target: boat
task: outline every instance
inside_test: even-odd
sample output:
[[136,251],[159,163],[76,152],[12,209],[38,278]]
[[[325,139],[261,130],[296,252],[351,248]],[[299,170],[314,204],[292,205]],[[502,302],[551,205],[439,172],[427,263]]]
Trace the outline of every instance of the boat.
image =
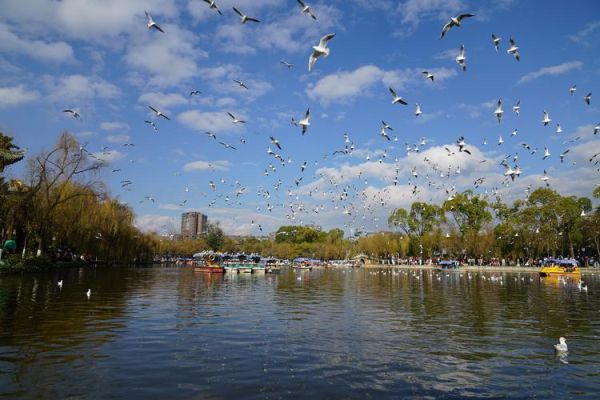
[[578,261],[573,259],[559,259],[549,258],[544,261],[544,265],[542,267],[539,272],[540,276],[545,277],[556,276],[560,275],[571,276],[580,276],[581,274]]
[[321,261],[316,259],[304,258],[298,258],[293,261],[293,263],[292,268],[296,270],[312,270],[313,268],[320,267],[321,265]]
[[194,271],[199,272],[208,273],[221,274],[225,272],[225,268],[220,264],[221,258],[218,254],[214,253],[210,254],[203,254],[197,258],[194,254]]
[[459,269],[460,264],[459,261],[455,260],[442,260],[438,262],[437,269],[440,270],[454,270]]

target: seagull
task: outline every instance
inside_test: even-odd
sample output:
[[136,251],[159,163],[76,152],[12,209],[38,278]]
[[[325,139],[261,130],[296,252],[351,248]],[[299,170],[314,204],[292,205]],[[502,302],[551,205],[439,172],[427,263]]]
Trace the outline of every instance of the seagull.
[[600,130],[600,123],[598,123],[594,128],[593,134],[596,135]]
[[511,134],[511,136],[516,136],[518,133],[518,129],[515,128]]
[[544,160],[546,159],[551,155],[548,148],[545,145],[544,150],[544,155],[542,159]]
[[153,107],[149,105],[148,108],[149,108],[155,113],[156,117],[162,117],[168,120],[170,120],[170,118],[168,117],[160,111]]
[[461,25],[461,20],[465,18],[472,17],[474,16],[474,14],[466,13],[465,14],[461,14],[455,17],[451,17],[449,22],[445,24],[442,30],[440,37],[440,39],[442,39],[448,30],[453,27],[460,27]]
[[210,9],[215,9],[221,16],[222,14],[222,13],[218,7],[215,1],[213,0],[204,0],[209,6]]
[[244,14],[238,9],[235,7],[233,7],[233,10],[239,15],[241,19],[241,23],[244,24],[248,21],[255,22],[261,22],[257,19],[252,17],[250,17]]
[[455,60],[459,65],[462,69],[464,71],[466,71],[466,63],[465,49],[464,44],[461,44],[460,51],[460,53],[456,56]]
[[91,296],[91,289],[88,288],[88,289],[86,293],[87,298],[89,299]]
[[310,121],[309,123],[310,117],[310,111],[308,108],[307,110],[304,117],[304,118],[297,122],[298,125],[302,127],[302,135],[304,135],[310,125]]
[[543,121],[544,126],[548,125],[549,122],[551,122],[551,120],[547,111],[545,109],[543,112],[543,118],[542,123]]
[[327,47],[328,43],[335,35],[335,33],[331,33],[326,35],[321,38],[319,43],[317,46],[313,46],[313,51],[309,58],[308,71],[311,72],[314,65],[316,61],[319,57],[323,56],[327,57],[331,50]]
[[241,87],[247,90],[248,90],[248,88],[244,82],[239,80],[233,79],[234,83],[235,82]]
[[72,117],[76,119],[80,119],[81,117],[81,116],[77,110],[67,109],[63,110],[64,113],[70,113]]
[[557,124],[556,133],[558,134],[562,133],[562,129],[560,124],[558,122]]
[[280,150],[282,150],[282,148],[279,142],[275,137],[271,136],[270,135],[270,139],[271,143],[275,145]]
[[300,5],[303,9],[302,12],[308,15],[309,15],[315,20],[317,19],[310,9],[310,6],[306,5],[304,1],[302,0],[297,0]]
[[384,130],[393,130],[393,128],[389,124],[382,120],[382,125]]
[[209,131],[206,131],[205,134],[213,139],[216,139],[216,135],[213,133]]
[[237,148],[224,142],[218,142],[222,145],[227,148],[230,148],[234,150],[237,150]]
[[463,148],[467,145],[463,136],[462,136],[457,139],[457,144],[459,147],[459,152],[464,152],[470,155],[471,155],[471,152],[467,149]]
[[284,65],[289,69],[294,68],[295,66],[295,65],[285,61],[286,60],[280,60],[280,63]]
[[196,95],[200,95],[202,93],[198,90],[195,90],[191,91],[189,95],[192,96]]
[[563,153],[562,152],[559,156],[560,158],[560,162],[563,163],[564,161],[564,159],[567,153],[569,153],[570,149],[565,150]]
[[498,120],[499,125],[500,124],[503,112],[502,107],[502,103],[500,98],[497,103],[497,106],[494,112]]
[[517,61],[521,60],[520,59],[520,54],[518,50],[519,49],[516,45],[516,43],[512,37],[511,36],[509,40],[510,42],[510,46],[508,50],[507,49],[507,53],[514,56]]
[[434,79],[434,75],[431,73],[427,71],[422,71],[422,73],[426,79],[430,79],[433,83]]
[[570,95],[573,96],[576,91],[576,85],[574,85],[570,87],[569,90]]
[[231,117],[232,121],[234,124],[239,123],[246,123],[246,121],[238,119],[231,113],[229,112],[226,113]]
[[155,23],[150,14],[146,11],[145,10],[145,14],[147,19],[147,25],[148,29],[152,29],[153,28],[163,33],[164,33],[164,31],[160,26]]
[[63,280],[61,280],[57,282],[57,285],[61,290],[63,286]]
[[398,96],[394,90],[390,87],[388,87],[388,89],[392,96],[393,97],[392,104],[400,103],[401,104],[406,105],[408,104],[402,97]]
[[503,138],[501,137],[503,136],[499,136],[498,143],[498,145],[502,145],[504,142]]
[[415,116],[417,116],[417,117],[422,114],[422,111],[419,104],[417,103],[416,102]]
[[499,46],[501,39],[494,34],[492,34],[492,40],[495,47],[496,52],[499,52]]
[[520,99],[513,107],[513,112],[515,112],[518,116],[520,112]]
[[153,121],[145,120],[144,122],[148,124],[152,127],[155,132],[158,132],[158,130],[155,123]]
[[385,127],[382,127],[380,133],[380,135],[389,141],[391,141],[391,140],[385,129]]
[[589,93],[583,98],[587,105],[590,105],[591,101],[592,92],[591,94],[591,92]]
[[563,353],[568,351],[568,347],[566,341],[566,340],[564,337],[560,337],[559,340],[559,344],[555,344],[554,347],[556,351],[556,352]]
[[542,178],[540,179],[546,183],[546,186],[549,186],[548,182],[549,178],[547,174],[547,172],[548,171],[544,170],[544,174]]

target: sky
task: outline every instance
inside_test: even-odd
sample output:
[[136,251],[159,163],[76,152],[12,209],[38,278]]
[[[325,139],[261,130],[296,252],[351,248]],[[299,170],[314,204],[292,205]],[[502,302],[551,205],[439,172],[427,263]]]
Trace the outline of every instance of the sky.
[[[107,162],[101,174],[111,194],[134,209],[138,228],[163,234],[179,233],[181,212],[200,211],[230,235],[267,235],[283,225],[315,224],[327,229],[368,232],[388,229],[387,216],[398,207],[408,208],[416,200],[440,204],[455,193],[468,189],[509,203],[546,184],[564,195],[589,196],[600,181],[598,157],[588,160],[600,151],[600,133],[594,136],[594,127],[600,123],[600,3],[594,0],[565,1],[531,1],[403,0],[358,0],[306,1],[317,20],[306,14],[296,0],[215,0],[222,15],[201,0],[0,0],[0,129],[31,156],[52,148],[61,132],[72,132],[90,153]],[[330,56],[318,58],[310,73],[307,60],[321,37],[335,32],[328,44]],[[454,15],[472,13],[440,38],[442,28]],[[27,164],[22,162],[7,168],[6,175],[23,178]],[[305,134],[290,121],[300,121],[310,108],[310,124]],[[465,48],[466,71],[455,60],[462,44]],[[259,21],[242,23],[232,6]],[[518,47],[519,60],[507,52],[511,36]],[[164,32],[147,28],[146,10]],[[523,172],[513,180],[505,175],[506,165]],[[408,104],[392,104],[391,86]],[[458,150],[457,139],[463,136],[470,154]],[[494,113],[500,98],[503,112],[500,123]],[[170,120],[154,115],[148,105],[164,113]],[[82,118],[75,118],[63,109],[77,110]],[[491,34],[501,38],[497,52]],[[234,124],[228,113],[247,122]],[[392,127],[382,135],[382,120]],[[552,122],[542,124],[544,109]],[[421,73],[433,72],[433,83]],[[589,106],[583,97],[592,92]],[[415,116],[417,102],[423,114]],[[520,100],[520,113],[512,109]],[[277,138],[281,151],[269,138]],[[544,159],[544,147],[551,154]]]

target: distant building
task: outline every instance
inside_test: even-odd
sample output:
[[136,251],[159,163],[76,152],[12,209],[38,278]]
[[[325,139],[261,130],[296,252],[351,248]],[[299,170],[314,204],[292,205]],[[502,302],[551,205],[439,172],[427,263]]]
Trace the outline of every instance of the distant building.
[[201,213],[197,212],[188,212],[182,214],[181,225],[181,236],[184,238],[192,238],[206,234],[207,230],[207,216]]

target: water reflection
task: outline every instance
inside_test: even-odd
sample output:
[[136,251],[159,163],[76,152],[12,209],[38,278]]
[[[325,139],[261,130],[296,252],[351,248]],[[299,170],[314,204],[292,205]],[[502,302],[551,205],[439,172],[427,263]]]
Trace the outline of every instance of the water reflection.
[[[600,388],[598,377],[600,313],[600,276],[583,275],[589,291],[582,291],[576,282],[541,279],[535,274],[521,273],[440,272],[431,270],[352,269],[300,271],[284,270],[278,275],[197,273],[190,268],[106,268],[70,270],[47,274],[0,277],[0,396],[27,398],[51,397],[188,398],[196,396],[222,398],[316,397],[383,398],[414,397],[502,397],[517,393],[524,397],[550,397],[593,396]],[[569,339],[570,354],[558,357],[552,347],[560,335]],[[92,299],[86,300],[86,288],[92,288]],[[62,290],[56,283],[63,279]]]

